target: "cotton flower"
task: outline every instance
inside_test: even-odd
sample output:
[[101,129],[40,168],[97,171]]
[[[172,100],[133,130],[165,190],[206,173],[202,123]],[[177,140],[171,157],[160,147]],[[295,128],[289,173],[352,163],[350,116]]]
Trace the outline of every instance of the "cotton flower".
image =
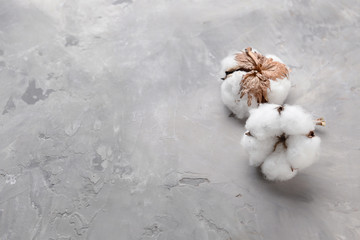
[[229,56],[222,60],[221,65],[221,71],[223,82],[221,88],[221,97],[224,104],[240,119],[248,117],[250,109],[257,108],[260,103],[267,103],[283,104],[288,94],[290,87],[290,81],[287,79],[289,70],[278,57],[271,55],[262,56],[258,51],[248,48],[243,51]]
[[318,159],[321,139],[314,134],[315,125],[325,125],[325,121],[322,119],[313,120],[312,116],[299,106],[268,104],[261,104],[258,108],[250,110],[250,115],[245,126],[247,130],[242,139],[241,143],[249,155],[249,164],[252,166],[260,166],[265,178],[269,180],[282,181],[288,180],[292,178],[300,171],[310,166]]

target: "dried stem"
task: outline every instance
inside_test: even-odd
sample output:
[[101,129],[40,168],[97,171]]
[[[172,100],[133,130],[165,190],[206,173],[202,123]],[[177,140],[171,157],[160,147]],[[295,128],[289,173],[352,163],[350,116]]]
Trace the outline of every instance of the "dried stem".
[[315,121],[316,125],[322,126],[326,126],[326,120],[325,122],[324,118],[320,117],[322,118],[317,118]]

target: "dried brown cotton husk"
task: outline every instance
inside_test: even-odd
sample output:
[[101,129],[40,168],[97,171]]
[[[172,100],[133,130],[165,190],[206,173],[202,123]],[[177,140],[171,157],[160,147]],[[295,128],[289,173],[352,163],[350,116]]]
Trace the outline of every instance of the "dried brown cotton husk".
[[221,85],[221,97],[222,101],[233,114],[235,116],[240,119],[247,118],[250,110],[258,107],[260,103],[264,103],[283,104],[290,90],[291,84],[288,78],[289,70],[281,60],[281,59],[274,55],[263,55],[259,52],[251,48],[247,48],[242,51],[232,54],[223,59],[221,63],[221,71],[223,81]]
[[249,107],[252,102],[252,98],[255,97],[257,103],[265,103],[269,102],[268,95],[268,89],[270,89],[270,80],[276,81],[279,79],[283,79],[288,77],[289,72],[289,68],[284,64],[280,62],[275,61],[271,58],[266,57],[261,54],[257,52],[253,52],[251,47],[247,47],[245,51],[235,54],[234,58],[237,63],[232,66],[225,71],[226,75],[225,79],[231,74],[237,71],[242,71],[246,73],[242,78],[240,85],[240,89],[239,93],[241,98],[247,95],[247,103]]

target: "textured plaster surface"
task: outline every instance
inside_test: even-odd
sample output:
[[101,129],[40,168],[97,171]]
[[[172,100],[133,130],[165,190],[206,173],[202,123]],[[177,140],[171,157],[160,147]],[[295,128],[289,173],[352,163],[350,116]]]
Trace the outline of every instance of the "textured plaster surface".
[[[0,240],[30,239],[63,240],[69,239],[160,240],[231,240],[351,240],[360,239],[360,131],[358,122],[360,101],[360,2],[355,0],[343,1],[243,1],[187,0],[183,1],[109,0],[0,0],[0,166]],[[220,100],[219,61],[230,52],[250,45],[262,52],[276,54],[291,67],[292,88],[287,103],[299,104],[319,117],[326,117],[327,127],[317,133],[322,139],[322,149],[320,161],[288,182],[272,183],[263,180],[256,170],[248,166],[246,154],[239,144],[244,130],[244,122],[228,117],[229,113]]]

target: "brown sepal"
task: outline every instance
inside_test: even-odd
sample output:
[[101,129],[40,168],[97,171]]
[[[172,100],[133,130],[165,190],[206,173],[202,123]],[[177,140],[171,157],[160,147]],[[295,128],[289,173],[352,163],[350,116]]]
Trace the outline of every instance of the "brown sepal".
[[252,137],[253,135],[249,132],[251,131],[247,131],[246,133],[245,131],[245,135],[250,136]]
[[285,149],[287,149],[287,145],[286,141],[288,137],[285,133],[281,134],[283,135],[277,136],[277,140],[278,140],[275,144],[273,149],[273,153],[275,151],[277,146],[280,144],[282,144]]
[[284,106],[282,105],[276,108],[279,114],[281,115],[281,113],[284,109]]
[[316,136],[315,135],[314,131],[310,131],[307,135],[308,138],[312,138]]

